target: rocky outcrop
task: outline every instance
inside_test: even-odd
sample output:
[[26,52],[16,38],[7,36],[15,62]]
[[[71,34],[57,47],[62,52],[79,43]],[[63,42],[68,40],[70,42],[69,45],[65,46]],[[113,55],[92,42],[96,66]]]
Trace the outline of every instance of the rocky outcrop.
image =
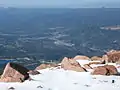
[[92,73],[92,75],[106,75],[107,73],[107,69],[106,68],[102,66],[99,66],[95,68],[94,69]]
[[36,70],[40,70],[53,67],[57,67],[59,65],[55,64],[41,64],[40,66],[36,67],[35,71]]
[[2,73],[0,81],[3,82],[22,82],[29,78],[29,74],[27,73],[29,70],[22,66],[14,63],[8,63],[5,68],[3,74]]
[[73,59],[69,59],[66,57],[62,60],[61,64],[61,68],[63,68],[65,70],[71,70],[79,72],[85,72],[86,70],[80,66],[78,62],[77,61]]
[[116,67],[112,65],[107,65],[104,67],[108,70],[107,75],[116,75],[118,72]]
[[107,52],[108,62],[117,63],[119,63],[120,61],[120,51],[110,50],[112,51]]
[[111,65],[106,65],[104,66],[99,66],[95,68],[94,69],[92,73],[94,75],[114,75],[118,74],[118,72],[115,66]]
[[78,55],[73,58],[75,60],[90,60],[90,58],[86,56]]

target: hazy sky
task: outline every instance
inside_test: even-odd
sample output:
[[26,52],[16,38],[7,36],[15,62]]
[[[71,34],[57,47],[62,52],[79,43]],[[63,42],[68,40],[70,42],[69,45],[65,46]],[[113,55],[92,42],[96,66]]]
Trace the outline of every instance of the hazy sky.
[[65,7],[69,8],[68,7],[72,8],[72,7],[74,8],[81,7],[79,8],[84,7],[104,7],[102,6],[107,7],[120,7],[120,0],[0,0],[0,5],[3,6],[7,6],[22,7]]

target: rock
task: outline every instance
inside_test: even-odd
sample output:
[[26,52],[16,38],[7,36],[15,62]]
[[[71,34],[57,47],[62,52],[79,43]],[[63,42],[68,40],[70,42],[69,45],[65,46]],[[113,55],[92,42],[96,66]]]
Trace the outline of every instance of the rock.
[[94,75],[117,75],[118,73],[118,72],[115,66],[111,65],[106,65],[104,66],[99,66],[95,68],[94,69],[92,73]]
[[65,64],[69,63],[76,66],[80,66],[80,65],[76,60],[67,58],[66,56],[63,60],[62,59],[61,65],[64,64]]
[[91,57],[92,62],[93,61],[97,61],[95,60],[99,61],[103,60],[103,58],[96,56],[95,56]]
[[69,65],[79,66],[80,68],[80,65],[77,61],[73,59],[69,59],[66,57],[62,60],[61,65],[62,66],[67,67]]
[[62,65],[63,64],[67,62],[68,62],[69,58],[65,57],[64,57],[60,64]]
[[107,75],[107,71],[108,72],[106,68],[102,66],[97,66],[99,67],[94,68],[92,74],[93,75]]
[[108,71],[107,75],[113,75],[118,74],[117,68],[115,66],[111,65],[106,65],[105,67]]
[[66,69],[69,70],[70,70],[78,72],[87,72],[87,70],[81,67],[72,66],[72,67]]
[[78,55],[73,58],[75,60],[90,60],[90,58],[86,56]]
[[29,78],[29,74],[27,73],[29,70],[22,66],[14,63],[8,63],[5,68],[3,74],[2,73],[0,81],[3,82],[22,82]]
[[73,59],[69,59],[66,57],[62,60],[61,65],[61,67],[66,70],[71,70],[79,72],[85,72],[86,70],[80,66],[78,62],[77,61]]
[[107,52],[108,60],[108,62],[116,63],[120,62],[120,51],[117,51],[114,50]]
[[22,81],[12,77],[7,77],[6,78],[2,78],[1,77],[0,82],[24,82]]
[[7,90],[15,90],[15,88],[13,87],[11,87]]
[[92,68],[89,64],[85,64],[84,67],[86,69],[92,69]]
[[120,60],[119,60],[115,63],[118,65],[120,65]]
[[30,70],[28,73],[31,75],[36,75],[41,74],[41,73],[35,70]]
[[40,70],[53,67],[57,67],[59,65],[55,64],[41,64],[40,66],[36,67],[35,71],[36,70]]

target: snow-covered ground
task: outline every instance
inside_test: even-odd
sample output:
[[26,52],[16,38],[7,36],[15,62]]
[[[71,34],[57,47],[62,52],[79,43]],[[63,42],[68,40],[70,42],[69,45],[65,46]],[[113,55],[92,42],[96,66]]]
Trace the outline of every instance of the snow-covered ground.
[[[43,73],[42,74],[36,75],[31,75],[31,78],[34,80],[30,81],[28,80],[23,83],[2,83],[1,81],[0,86],[0,90],[8,90],[8,88],[13,87],[16,89],[14,90],[120,90],[120,77],[118,76],[94,76],[90,75],[90,72],[80,72],[70,71],[66,71],[62,69],[58,69],[54,68],[52,69],[48,69],[40,70],[39,72]],[[116,82],[112,83],[112,81],[113,80]],[[10,90],[12,90],[11,88]]]

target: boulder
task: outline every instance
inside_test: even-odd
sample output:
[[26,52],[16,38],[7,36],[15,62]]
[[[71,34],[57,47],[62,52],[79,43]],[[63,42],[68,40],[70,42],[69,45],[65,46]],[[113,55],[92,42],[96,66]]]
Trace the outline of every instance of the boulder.
[[114,75],[118,74],[117,68],[115,66],[111,65],[106,65],[105,67],[108,71],[107,75]]
[[108,72],[106,68],[102,66],[97,66],[99,67],[94,68],[92,74],[93,75],[107,75],[107,71]]
[[61,68],[65,69],[66,70],[71,70],[79,72],[85,72],[86,70],[80,66],[78,62],[77,61],[73,59],[69,59],[66,57],[62,60],[61,64]]
[[8,63],[5,68],[3,74],[2,73],[0,81],[3,82],[1,81],[5,82],[3,81],[8,82],[22,82],[29,78],[29,74],[26,72],[30,71],[26,68],[18,64],[12,63]]
[[11,77],[8,77],[0,79],[0,82],[23,82],[21,80],[17,80],[16,78]]
[[36,67],[35,71],[36,70],[40,70],[53,67],[57,67],[59,65],[55,64],[41,64],[40,66]]
[[120,51],[117,51],[114,50],[107,52],[108,60],[108,62],[116,63],[120,62]]
[[92,73],[94,75],[117,75],[118,73],[118,72],[115,66],[111,65],[106,65],[104,66],[99,66],[95,68],[94,69]]
[[87,70],[82,67],[70,66],[72,67],[65,68],[65,70],[70,70],[78,72],[87,72]]
[[97,61],[95,60],[99,61],[103,60],[103,58],[96,56],[95,56],[91,57],[92,62],[93,61]]
[[86,56],[78,55],[73,58],[75,60],[90,60],[90,58]]
[[68,64],[69,63],[73,65],[74,64],[76,66],[80,66],[80,65],[76,60],[65,57],[62,61],[61,64],[61,65],[64,64]]

